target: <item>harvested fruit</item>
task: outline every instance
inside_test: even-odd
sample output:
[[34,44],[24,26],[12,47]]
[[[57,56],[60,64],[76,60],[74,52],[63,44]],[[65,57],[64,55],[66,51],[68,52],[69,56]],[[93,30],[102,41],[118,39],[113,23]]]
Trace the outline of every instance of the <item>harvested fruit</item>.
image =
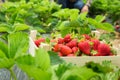
[[71,41],[71,36],[72,35],[68,34],[64,37],[64,42],[68,43],[69,42]]
[[88,41],[82,41],[78,43],[79,50],[83,52],[84,54],[89,55],[90,55],[90,51],[91,49],[90,45]]
[[63,45],[63,47],[62,45],[60,51],[64,57],[65,56],[66,56],[72,53],[71,47],[70,49],[68,46]]
[[90,36],[86,34],[82,35],[80,39],[74,38],[70,36],[72,35],[68,34],[63,38],[58,38],[58,40],[57,44],[53,46],[53,50],[54,52],[58,52],[58,55],[61,56],[113,56],[114,54],[112,50],[110,45],[106,44],[105,42],[101,42],[101,41],[95,38],[93,38]]
[[34,43],[35,43],[37,47],[39,47],[41,42],[45,42],[45,39],[44,38],[40,38],[34,41]]

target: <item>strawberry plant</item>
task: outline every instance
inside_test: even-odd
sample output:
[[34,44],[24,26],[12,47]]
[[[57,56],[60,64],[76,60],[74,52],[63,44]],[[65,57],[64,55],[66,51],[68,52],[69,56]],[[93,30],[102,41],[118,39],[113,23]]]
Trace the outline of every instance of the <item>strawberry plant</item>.
[[99,15],[95,17],[97,18],[94,19],[86,17],[87,15],[87,13],[81,13],[80,15],[73,15],[76,14],[78,13],[73,10],[74,12],[75,13],[71,16],[73,17],[69,17],[69,14],[68,16],[69,18],[64,21],[59,22],[56,29],[59,30],[60,30],[60,32],[62,35],[63,36],[69,33],[73,33],[74,31],[74,33],[83,34],[88,34],[92,32],[90,31],[97,29],[97,28],[105,30],[110,32],[114,32],[114,29],[112,25],[108,23],[102,23],[102,22],[105,18],[105,16],[101,16]]
[[[28,26],[32,29],[37,29],[39,32],[44,33],[47,31],[48,31],[52,30],[58,21],[56,18],[52,17],[52,13],[53,13],[59,10],[60,8],[60,6],[53,2],[51,3],[47,0],[43,1],[45,0],[42,0],[36,3],[36,1],[34,0],[32,1],[30,1],[26,3],[25,1],[13,2],[9,2],[9,1],[1,5],[0,12],[0,23],[5,25],[10,26],[10,29],[14,27],[14,25],[23,24]],[[25,26],[23,27],[24,26],[18,28],[25,30],[29,28]],[[1,25],[1,29],[0,30],[4,31],[5,30],[7,29],[2,27],[4,25]]]
[[[50,62],[49,57],[46,51],[42,50],[43,49],[36,50],[36,57],[32,57],[29,53],[28,55],[29,41],[29,39],[27,34],[22,32],[16,32],[18,33],[13,33],[8,35],[8,39],[6,44],[4,41],[0,41],[0,68],[5,68],[9,70],[11,74],[11,80],[13,76],[14,80],[18,80],[14,72],[13,73],[13,69],[14,65],[18,65],[16,66],[18,67],[27,73],[29,77],[33,76],[35,80],[43,79],[44,80],[50,80],[50,74],[47,72],[43,70],[49,69],[47,68],[50,66]],[[34,75],[30,73],[33,72],[34,74]],[[38,60],[41,59],[40,61]]]
[[[113,23],[119,20],[120,19],[119,15],[120,15],[119,11],[120,13],[119,6],[120,8],[120,3],[119,5],[120,1],[118,0],[92,0],[92,3],[90,9],[90,15],[92,16],[99,15],[103,14],[101,15],[107,14],[107,18],[108,16],[112,21]],[[113,15],[115,16],[112,16]]]

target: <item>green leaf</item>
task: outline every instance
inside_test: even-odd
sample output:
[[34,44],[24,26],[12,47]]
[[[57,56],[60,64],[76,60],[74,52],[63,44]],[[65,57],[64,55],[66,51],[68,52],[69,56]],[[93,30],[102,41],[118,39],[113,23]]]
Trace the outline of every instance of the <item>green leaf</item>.
[[51,64],[52,65],[60,64],[64,62],[64,60],[57,55],[57,53],[51,51],[47,52],[49,53]]
[[14,31],[18,31],[27,30],[29,29],[29,26],[25,24],[23,24],[18,23],[13,26],[15,27]]
[[68,70],[69,70],[74,67],[74,65],[70,63],[69,64],[65,63],[61,64],[59,64],[56,69],[56,66],[55,68],[54,67],[54,66],[52,67],[56,70],[55,71],[56,76],[60,79],[64,73]]
[[95,20],[91,18],[88,18],[89,24],[90,24],[97,28],[102,29],[107,31],[112,32],[114,31],[113,27],[108,23],[100,23]]
[[25,65],[34,65],[35,67],[35,61],[34,57],[33,57],[30,55],[25,55],[21,56],[17,58],[16,57],[16,62],[19,66],[19,64],[22,65],[20,64]]
[[0,51],[0,58],[5,58],[6,57],[5,53],[1,50]]
[[64,73],[60,80],[88,80],[95,76],[98,76],[98,74],[92,71],[92,70],[85,67],[79,67],[81,68],[74,67],[76,68],[73,68],[69,70]]
[[114,32],[114,28],[111,24],[107,23],[103,23],[103,27],[104,26],[107,28],[105,29],[111,32]]
[[86,62],[86,67],[90,68],[91,69],[95,72],[100,73],[108,73],[112,71],[112,67],[111,69],[110,66],[105,66],[98,64],[100,63],[89,62],[87,64]]
[[0,32],[7,32],[9,29],[6,27],[0,27]]
[[32,29],[36,29],[39,33],[46,33],[46,31],[39,27],[35,27]]
[[61,30],[66,29],[64,28],[69,27],[70,22],[68,21],[63,21],[60,25],[59,27],[58,25],[58,29]]
[[7,68],[8,69],[14,65],[14,60],[13,59],[1,58],[0,59],[0,68]]
[[70,11],[72,14],[70,17],[71,22],[72,21],[77,19],[79,14],[79,10],[77,9],[73,9]]
[[0,32],[8,32],[9,30],[9,26],[6,24],[0,24]]
[[104,20],[105,20],[106,17],[101,15],[97,15],[95,18],[96,21],[100,23],[101,22]]
[[65,35],[70,33],[71,29],[72,28],[67,28],[69,27],[65,28],[62,30],[60,32],[63,38],[64,35],[65,37]]
[[36,50],[35,60],[36,64],[36,66],[42,68],[40,69],[45,70],[49,68],[50,66],[50,58],[46,50],[40,48]]
[[33,66],[25,65],[19,65],[20,68],[25,72],[26,72],[29,77],[34,78],[34,80],[51,80],[51,74],[49,72],[43,71],[40,69]]
[[79,17],[81,20],[85,20],[87,15],[87,12],[83,12],[85,13],[80,13]]
[[8,48],[7,44],[3,43],[5,42],[0,41],[0,52],[3,52],[6,57],[9,57],[8,52]]
[[17,33],[10,34],[8,37],[8,50],[10,58],[16,58],[22,55],[28,51],[29,39],[27,34],[23,32],[15,32]]

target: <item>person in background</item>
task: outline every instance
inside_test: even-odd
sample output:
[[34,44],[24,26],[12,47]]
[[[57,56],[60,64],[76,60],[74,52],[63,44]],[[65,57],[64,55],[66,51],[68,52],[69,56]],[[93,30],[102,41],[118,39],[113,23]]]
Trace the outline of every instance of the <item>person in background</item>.
[[0,0],[0,2],[5,2],[5,0]]
[[85,5],[82,0],[58,0],[58,2],[57,3],[62,5],[62,8],[67,8],[71,9],[74,8],[78,9],[82,12],[88,12],[89,10],[90,5],[92,1],[93,0],[87,0],[87,3]]

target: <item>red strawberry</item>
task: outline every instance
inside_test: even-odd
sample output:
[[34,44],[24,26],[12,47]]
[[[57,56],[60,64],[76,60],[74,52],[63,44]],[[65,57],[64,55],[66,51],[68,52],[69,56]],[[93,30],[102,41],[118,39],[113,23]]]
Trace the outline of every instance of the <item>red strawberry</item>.
[[85,34],[83,34],[83,37],[88,40],[92,39],[91,38],[89,35]]
[[112,53],[110,53],[109,56],[114,56],[114,54]]
[[37,47],[39,47],[40,43],[38,40],[35,40],[34,42]]
[[93,42],[93,49],[96,50],[97,50],[100,43],[100,41],[96,39],[94,39],[90,41]]
[[62,56],[67,56],[67,55],[72,53],[71,47],[70,49],[68,46],[62,45],[64,46],[61,46],[60,52],[64,55]]
[[72,48],[77,46],[77,41],[78,40],[74,39],[72,40],[65,45],[69,47]]
[[78,47],[73,47],[72,49],[72,53],[74,53],[78,52],[79,48],[78,50]]
[[104,56],[100,53],[96,53],[98,54],[94,54],[93,56]]
[[115,28],[116,31],[119,32],[120,32],[120,25],[116,25]]
[[53,39],[51,39],[50,42],[57,43],[57,40]]
[[54,53],[55,52],[58,52],[60,49],[62,45],[63,44],[56,44],[53,48]]
[[90,55],[90,48],[91,50],[90,45],[88,41],[82,41],[78,43],[79,50],[80,50],[85,54]]
[[73,54],[69,54],[66,56],[71,57],[76,56]]
[[72,35],[68,34],[64,37],[64,42],[68,43],[69,42],[71,41],[71,36]]
[[101,55],[106,56],[110,54],[111,52],[109,45],[102,43],[100,45],[99,43],[98,49],[98,53],[103,54]]
[[45,39],[44,38],[40,38],[40,39],[34,41],[34,43],[35,43],[38,48],[41,42],[45,42]]
[[59,38],[58,40],[58,44],[63,44],[64,43],[64,39],[63,38]]
[[116,25],[115,28],[118,29],[120,28],[120,26],[118,25]]
[[58,56],[62,57],[63,56],[62,53],[61,54],[59,51]]

